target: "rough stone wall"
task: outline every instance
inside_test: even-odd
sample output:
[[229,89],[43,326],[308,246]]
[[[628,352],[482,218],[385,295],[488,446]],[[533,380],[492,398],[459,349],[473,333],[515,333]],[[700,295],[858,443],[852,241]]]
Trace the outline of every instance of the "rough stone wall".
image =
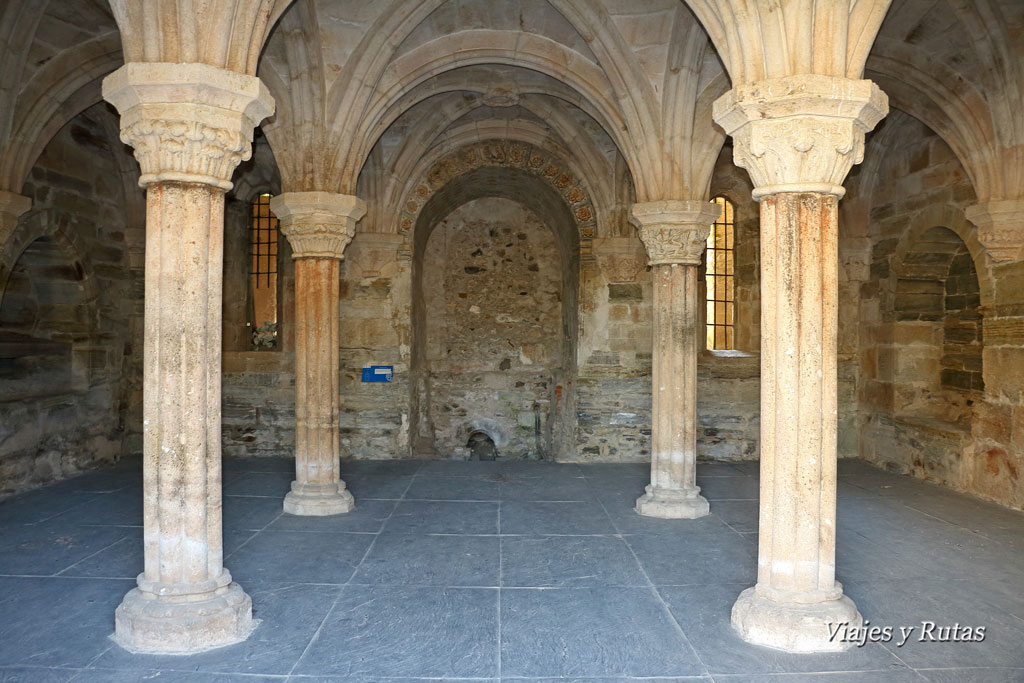
[[466,446],[472,431],[482,431],[496,443],[499,458],[551,457],[551,411],[555,390],[563,375],[563,345],[571,342],[562,339],[562,303],[563,269],[555,236],[542,220],[519,203],[499,198],[485,198],[466,203],[441,221],[430,236],[424,259],[424,282],[427,325],[425,341],[431,386],[431,414],[435,435],[435,447],[442,458]]
[[32,210],[22,216],[5,251],[11,262],[9,288],[0,307],[0,470],[0,495],[66,476],[141,448],[141,375],[142,325],[141,190],[131,184],[139,178],[136,163],[116,138],[116,119],[106,105],[96,105],[73,119],[51,141],[34,166],[21,192],[33,200]]
[[[963,168],[945,142],[919,122],[898,113],[884,124],[894,128],[884,136],[885,148],[868,149],[878,170],[870,192],[870,213],[866,216],[870,275],[862,280],[857,304],[841,299],[840,316],[860,320],[858,388],[861,456],[889,470],[904,472],[1018,507],[1024,505],[1021,470],[1024,465],[1024,413],[1019,382],[1024,361],[1020,303],[1021,263],[995,267],[977,242],[976,229],[963,218],[963,208],[976,200]],[[868,191],[862,178],[858,191]]]

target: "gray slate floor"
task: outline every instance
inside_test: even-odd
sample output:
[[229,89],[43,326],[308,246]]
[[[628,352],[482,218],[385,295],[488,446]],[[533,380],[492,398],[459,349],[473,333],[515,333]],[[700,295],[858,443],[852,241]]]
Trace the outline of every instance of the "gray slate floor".
[[745,644],[731,632],[728,613],[738,593],[755,581],[758,464],[700,464],[699,478],[713,515],[693,522],[653,520],[635,515],[631,506],[647,481],[647,465],[451,462],[347,462],[342,469],[358,504],[353,513],[329,518],[302,518],[281,514],[281,501],[293,476],[290,459],[226,460],[224,516],[227,566],[252,597],[260,626],[246,643],[189,657],[136,656],[112,644],[113,611],[141,568],[141,478],[137,461],[70,479],[0,503],[0,681],[61,682],[165,681],[174,683],[288,681],[528,680],[789,683],[1010,683],[1024,679],[1024,515],[853,461],[840,463],[838,556],[839,578],[872,626],[984,625],[987,637],[980,643],[871,643],[842,654],[797,656]]

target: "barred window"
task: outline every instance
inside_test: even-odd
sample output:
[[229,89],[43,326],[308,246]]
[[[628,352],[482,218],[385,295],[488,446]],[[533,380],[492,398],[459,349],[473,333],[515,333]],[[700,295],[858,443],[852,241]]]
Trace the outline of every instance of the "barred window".
[[278,242],[279,238],[278,221],[270,209],[270,194],[260,194],[252,204],[252,220],[250,232],[250,284],[251,296],[250,323],[253,346],[258,349],[276,348],[277,342],[278,304],[277,292],[278,260]]
[[708,349],[734,349],[735,297],[734,224],[734,206],[726,197],[719,196],[711,200],[722,207],[720,217],[713,225],[707,241],[707,249],[705,279],[707,296],[706,335]]

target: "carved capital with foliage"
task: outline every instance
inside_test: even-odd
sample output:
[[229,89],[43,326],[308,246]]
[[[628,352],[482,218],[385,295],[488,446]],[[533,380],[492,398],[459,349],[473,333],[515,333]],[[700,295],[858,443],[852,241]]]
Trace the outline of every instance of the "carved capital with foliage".
[[755,185],[754,198],[785,192],[811,192],[843,196],[845,191],[842,185],[851,168],[863,159],[865,133],[871,130],[888,111],[888,98],[873,82],[813,74],[804,74],[767,80],[734,88],[718,99],[713,105],[713,118],[734,140],[734,163],[748,170]]
[[201,183],[227,190],[232,187],[230,180],[237,165],[251,156],[251,146],[254,127],[274,111],[274,100],[258,78],[205,64],[127,63],[103,80],[103,97],[117,108],[121,116],[121,140],[132,147],[141,167],[140,186],[163,182]]
[[355,234],[356,223],[366,214],[367,209],[364,201],[355,196],[323,192],[296,192],[282,194],[271,198],[270,208],[279,221],[281,231],[288,239],[293,251],[293,258],[326,258],[343,259],[345,250]]
[[978,228],[978,240],[985,248],[990,258],[996,261],[1012,261],[1024,257],[1024,199],[994,200],[967,207],[964,212],[968,220]]
[[718,217],[722,207],[714,203],[702,201],[673,201],[669,200],[634,204],[631,211],[632,221],[638,228],[640,237],[647,251],[650,265],[674,264],[699,265],[712,224]]

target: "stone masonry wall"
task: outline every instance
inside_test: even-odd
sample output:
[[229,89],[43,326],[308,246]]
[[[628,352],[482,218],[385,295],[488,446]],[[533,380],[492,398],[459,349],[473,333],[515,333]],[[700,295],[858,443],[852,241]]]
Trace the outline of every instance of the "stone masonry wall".
[[4,253],[9,290],[0,311],[0,496],[65,476],[141,449],[142,259],[142,193],[137,186],[137,165],[116,137],[116,118],[104,103],[93,107],[73,119],[52,140],[37,161],[21,192],[33,200],[33,208],[21,218]]
[[870,276],[861,283],[858,308],[860,335],[858,395],[861,427],[860,456],[892,471],[907,473],[1016,507],[1024,506],[1024,393],[1016,383],[1024,366],[1023,300],[1020,284],[1024,281],[1022,264],[995,265],[977,242],[977,230],[963,218],[963,209],[976,201],[972,186],[956,156],[938,136],[914,119],[898,113],[884,124],[894,127],[885,149],[869,148],[868,155],[882,155],[873,184],[868,222]]
[[425,342],[431,387],[430,412],[435,434],[435,447],[441,458],[465,446],[472,432],[482,431],[494,441],[500,458],[551,457],[551,409],[556,385],[563,372],[562,313],[563,269],[555,236],[542,220],[522,205],[506,199],[489,198],[472,201],[455,210],[435,228],[428,242],[423,264],[427,325]]

